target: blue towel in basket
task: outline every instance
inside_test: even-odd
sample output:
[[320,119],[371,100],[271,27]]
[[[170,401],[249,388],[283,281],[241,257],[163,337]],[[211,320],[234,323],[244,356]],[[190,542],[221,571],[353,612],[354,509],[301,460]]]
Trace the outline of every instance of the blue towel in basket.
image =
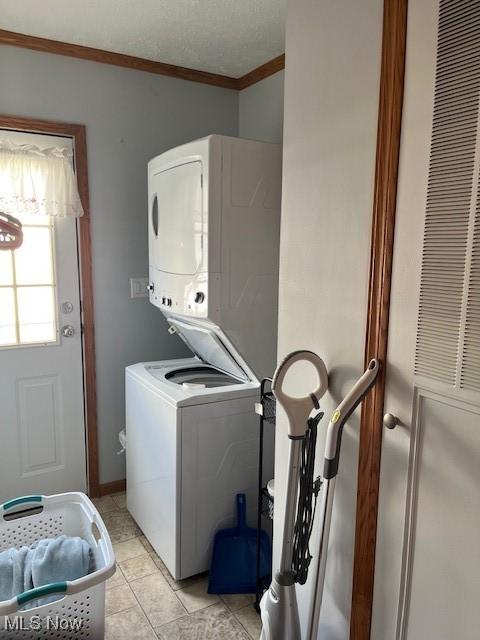
[[31,550],[29,557],[33,586],[34,588],[55,582],[70,581],[83,577],[89,573],[90,561],[90,545],[80,537],[68,537],[63,535],[55,539],[40,540]]
[[32,588],[31,575],[25,574],[25,569],[26,559],[30,552],[29,548],[25,546],[17,550],[12,548],[0,553],[0,601],[9,600],[22,592]]
[[[80,537],[68,537],[63,535],[55,539],[47,539],[41,540],[34,545],[27,557],[25,568],[32,578],[32,583],[34,588],[53,583],[73,580],[83,577],[89,573],[91,557],[89,544]],[[28,604],[28,608],[45,604],[60,599],[63,595],[53,595]]]
[[[64,535],[57,538],[40,540],[30,547],[23,547],[19,550],[11,549],[0,553],[0,601],[9,599],[27,590],[56,582],[70,581],[83,577],[89,573],[91,561],[90,545],[80,537],[68,537]],[[56,600],[61,596],[54,595],[28,604],[28,608]]]

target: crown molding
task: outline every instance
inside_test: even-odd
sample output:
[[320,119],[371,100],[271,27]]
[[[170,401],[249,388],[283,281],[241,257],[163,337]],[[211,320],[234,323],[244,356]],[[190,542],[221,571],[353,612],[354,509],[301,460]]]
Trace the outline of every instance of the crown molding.
[[241,77],[237,79],[237,89],[242,90],[284,69],[285,67],[285,54],[282,54],[269,61]]
[[264,64],[239,78],[232,77],[188,68],[95,48],[48,39],[0,29],[0,44],[8,45],[22,48],[108,64],[186,80],[239,91],[269,76],[284,68],[284,54]]

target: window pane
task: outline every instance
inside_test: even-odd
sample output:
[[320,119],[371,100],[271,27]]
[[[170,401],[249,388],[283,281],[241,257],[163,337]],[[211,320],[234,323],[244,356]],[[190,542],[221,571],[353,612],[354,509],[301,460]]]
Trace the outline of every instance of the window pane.
[[17,285],[40,284],[53,284],[53,272],[51,238],[51,233],[49,228],[41,227],[24,227],[24,238],[22,246],[14,252],[16,276]]
[[0,285],[13,285],[13,277],[12,260],[11,251],[4,250],[0,250]]
[[16,344],[15,314],[14,293],[13,288],[0,288],[0,346]]
[[35,226],[38,225],[51,225],[51,216],[48,215],[32,214],[25,213],[21,215],[20,214],[19,218],[23,225]]
[[54,341],[56,337],[55,304],[54,287],[19,287],[17,290],[20,333],[20,342],[25,343]]

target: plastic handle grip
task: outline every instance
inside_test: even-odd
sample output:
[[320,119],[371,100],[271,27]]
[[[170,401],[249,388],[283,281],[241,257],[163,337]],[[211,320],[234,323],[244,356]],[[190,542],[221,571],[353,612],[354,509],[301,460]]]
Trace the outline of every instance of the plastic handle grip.
[[237,494],[236,498],[237,508],[237,514],[238,524],[237,522],[239,528],[247,528],[246,519],[246,498],[245,494]]
[[21,606],[30,601],[44,597],[44,596],[59,593],[66,593],[68,587],[67,582],[58,582],[46,585],[29,590],[17,596],[17,602],[19,606]]
[[380,365],[378,360],[372,359],[364,373],[357,381],[351,390],[334,411],[330,420],[327,430],[325,449],[324,471],[323,475],[325,479],[330,479],[336,476],[338,469],[343,428],[346,422],[368,393],[375,383],[380,369]]
[[33,503],[42,503],[43,497],[39,495],[32,495],[16,498],[2,504],[0,508],[4,511],[6,511],[14,507],[22,504]]
[[[307,422],[309,415],[314,408],[318,408],[318,402],[328,389],[328,375],[326,367],[323,361],[318,355],[311,351],[305,350],[300,350],[291,353],[280,363],[275,372],[272,383],[272,390],[277,400],[286,412],[289,422],[289,428],[288,433],[290,437],[299,437],[303,436],[306,430]],[[283,382],[288,371],[296,362],[305,361],[311,363],[316,369],[318,376],[318,385],[309,395],[302,397],[293,397],[287,394],[283,390]]]

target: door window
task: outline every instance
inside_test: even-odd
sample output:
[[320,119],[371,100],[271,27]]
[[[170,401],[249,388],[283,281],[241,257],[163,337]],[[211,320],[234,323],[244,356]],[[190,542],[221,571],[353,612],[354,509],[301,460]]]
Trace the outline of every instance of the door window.
[[23,227],[24,240],[22,246],[16,251],[0,251],[0,347],[8,347],[56,342],[57,338],[56,286],[54,256],[53,220],[51,216],[25,214],[20,217]]

